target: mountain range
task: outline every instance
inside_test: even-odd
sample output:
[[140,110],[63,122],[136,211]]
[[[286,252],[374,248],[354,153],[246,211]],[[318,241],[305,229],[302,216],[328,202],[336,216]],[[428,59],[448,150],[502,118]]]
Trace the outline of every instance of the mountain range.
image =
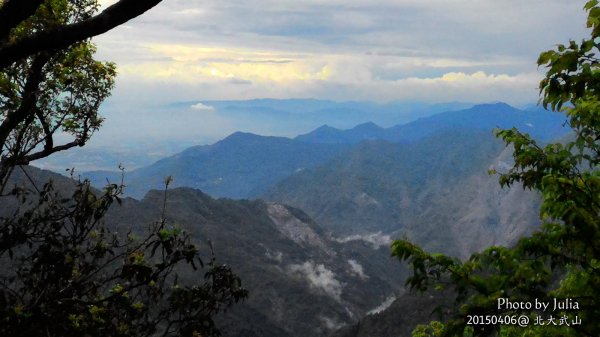
[[565,132],[564,125],[565,117],[557,113],[551,113],[541,108],[531,108],[527,110],[521,110],[504,103],[477,105],[464,110],[448,111],[421,118],[407,123],[385,128],[380,127],[372,122],[361,124],[351,129],[345,130],[336,129],[325,125],[307,134],[298,136],[294,139],[312,143],[358,143],[364,140],[378,139],[393,142],[412,142],[442,130],[459,128],[464,129],[474,129],[488,132],[495,128],[515,128],[530,134],[533,138],[544,141],[548,141]]
[[[321,144],[315,145],[297,141],[283,137],[266,137],[247,133],[237,132],[212,145],[191,147],[180,153],[160,160],[151,165],[125,173],[126,194],[136,198],[142,198],[149,190],[162,188],[164,176],[172,176],[174,187],[194,187],[216,197],[247,198],[260,195],[277,182],[303,169],[321,164],[348,147],[343,144]],[[90,179],[95,186],[105,185],[107,179],[114,182],[120,180],[120,173],[112,171],[83,172],[83,176]]]
[[537,223],[537,196],[519,188],[501,189],[495,176],[488,175],[488,169],[495,168],[500,171],[511,165],[510,149],[506,150],[503,144],[488,132],[476,130],[456,129],[436,133],[411,144],[371,141],[363,142],[348,152],[323,165],[294,174],[270,189],[263,197],[268,200],[276,200],[302,209],[326,229],[341,236],[364,235],[381,232],[389,234],[393,237],[407,236],[426,248],[462,257],[491,244],[515,240]]
[[[454,102],[435,104],[420,102],[394,102],[382,104],[371,102],[342,102],[313,99],[250,99],[252,100],[184,101],[155,106],[145,106],[143,116],[135,111],[128,111],[129,107],[107,102],[102,106],[102,114],[110,116],[100,129],[84,147],[56,153],[52,156],[36,161],[36,166],[46,169],[58,171],[74,167],[79,171],[114,170],[121,164],[129,170],[147,166],[158,160],[175,154],[195,145],[213,143],[236,131],[243,131],[256,134],[291,137],[314,129],[324,124],[343,129],[370,121],[385,126],[390,126],[446,111],[463,109],[473,105],[468,103]],[[144,120],[135,120],[135,114],[141,115]],[[135,132],[131,132],[129,125],[135,125]]]
[[[160,160],[152,164],[126,173],[127,195],[137,198],[142,198],[149,189],[160,188],[165,176],[173,176],[175,186],[186,186],[200,189],[212,196],[236,198],[252,198],[260,196],[279,182],[297,172],[325,164],[335,156],[340,155],[366,140],[379,140],[394,143],[413,143],[435,133],[453,129],[476,130],[485,131],[491,135],[491,130],[496,127],[508,128],[516,127],[529,133],[535,138],[545,141],[555,138],[565,133],[564,116],[538,109],[526,111],[520,110],[503,103],[480,105],[464,110],[450,111],[437,114],[408,123],[387,128],[380,127],[373,123],[365,123],[350,129],[344,130],[323,126],[311,132],[294,138],[261,136],[248,133],[237,132],[211,145],[191,147],[177,154]],[[105,185],[107,180],[116,181],[120,179],[120,173],[112,171],[91,171],[81,173],[97,186]]]
[[[390,257],[387,246],[359,240],[340,242],[329,236],[302,211],[282,204],[255,200],[215,199],[197,190],[189,188],[168,189],[165,216],[169,224],[176,224],[188,232],[204,256],[210,256],[213,249],[218,263],[230,265],[250,293],[249,298],[217,318],[225,337],[274,337],[327,336],[342,326],[350,324],[369,312],[383,310],[382,303],[401,294],[401,286],[407,270]],[[151,223],[162,217],[164,191],[151,190],[141,201],[125,197],[120,205],[114,204],[104,220],[108,228],[118,232],[143,233]],[[57,190],[64,196],[70,195],[75,182],[59,175],[29,167],[25,169],[37,186],[52,180]],[[30,180],[19,170],[13,177],[17,185],[35,189]],[[10,203],[3,203],[0,207],[0,214],[9,214]],[[190,279],[191,275],[179,273],[181,280]]]
[[[503,172],[512,165],[511,150],[494,137],[491,129],[517,127],[543,142],[565,136],[564,116],[537,109],[523,111],[502,103],[498,103],[432,115],[404,124],[385,128],[373,123],[364,123],[347,130],[324,126],[294,138],[261,136],[249,133],[237,132],[211,145],[195,146],[147,166],[125,173],[126,193],[131,197],[109,217],[115,227],[139,227],[160,215],[164,176],[173,176],[175,189],[168,191],[167,218],[186,227],[200,244],[211,240],[220,259],[234,267],[251,291],[250,299],[221,318],[223,326],[230,327],[225,336],[326,336],[345,326],[341,336],[365,336],[356,322],[376,322],[399,315],[407,315],[398,331],[410,331],[406,324],[411,316],[400,309],[407,303],[419,307],[413,314],[424,319],[430,300],[405,294],[401,285],[407,271],[389,257],[388,247],[392,239],[404,236],[431,251],[447,253],[462,258],[490,244],[507,245],[537,227],[539,196],[515,186],[510,189],[500,189],[496,176],[487,175],[490,168]],[[95,171],[82,173],[97,186],[120,180],[120,172]]]
[[474,104],[462,102],[452,102],[433,104],[421,102],[402,101],[398,102],[380,103],[357,101],[338,102],[329,100],[309,99],[268,99],[235,100],[187,101],[169,104],[162,107],[166,111],[175,111],[187,109],[191,107],[200,108],[207,111],[211,111],[228,120],[240,130],[255,130],[259,133],[265,133],[277,135],[290,134],[297,134],[305,130],[311,130],[322,124],[328,124],[340,128],[349,128],[369,121],[386,126],[390,126],[402,123],[406,123],[419,117],[433,115],[439,113],[467,108]]

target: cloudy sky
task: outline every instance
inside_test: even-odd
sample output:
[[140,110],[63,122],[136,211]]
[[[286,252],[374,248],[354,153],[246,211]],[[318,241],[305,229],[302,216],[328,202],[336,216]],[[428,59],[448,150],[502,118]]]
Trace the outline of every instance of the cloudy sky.
[[[503,101],[517,106],[537,102],[537,84],[544,73],[535,62],[540,52],[573,38],[578,40],[586,36],[584,1],[560,0],[256,0],[165,0],[143,15],[93,40],[98,46],[97,58],[116,62],[119,74],[113,96],[100,108],[107,121],[86,148],[131,147],[133,143],[148,144],[160,153],[177,151],[188,145],[211,143],[237,130],[273,135],[278,127],[248,118],[231,118],[209,105],[208,100],[232,100],[258,98],[314,98],[341,101],[371,101],[381,103],[396,101],[448,102],[452,101],[477,103]],[[292,131],[287,128],[279,134],[288,136],[311,131],[305,126]],[[176,109],[164,109],[165,105],[180,101],[193,102]],[[100,0],[104,7],[116,1]]]
[[535,101],[540,72],[534,63],[539,53],[571,38],[579,39],[586,35],[584,1],[548,0],[300,0],[291,1],[277,0],[233,1],[164,0],[161,4],[142,16],[96,39],[100,57],[117,63],[120,74],[114,100],[143,98],[146,102],[184,100],[310,97],[339,100],[370,100],[382,102],[402,100],[487,102],[499,100],[519,104]]

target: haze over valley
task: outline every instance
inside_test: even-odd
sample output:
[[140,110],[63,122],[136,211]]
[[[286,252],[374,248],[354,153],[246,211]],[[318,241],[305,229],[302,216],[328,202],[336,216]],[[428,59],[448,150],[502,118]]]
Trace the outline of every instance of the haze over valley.
[[[489,169],[506,170],[512,163],[511,150],[494,137],[492,129],[518,127],[543,143],[565,136],[564,116],[532,106],[522,110],[503,103],[466,106],[449,104],[454,109],[437,113],[433,107],[423,117],[385,127],[369,121],[345,129],[324,125],[292,138],[235,132],[210,145],[196,145],[140,168],[124,171],[125,195],[131,197],[113,211],[108,221],[117,227],[140,228],[159,214],[164,193],[164,176],[174,178],[167,193],[167,218],[183,226],[204,249],[210,240],[220,261],[233,266],[250,290],[250,298],[221,318],[226,336],[328,336],[343,328],[341,334],[366,315],[374,315],[390,306],[391,312],[380,317],[394,316],[406,302],[422,309],[412,318],[426,323],[430,304],[426,299],[406,293],[403,283],[407,273],[406,267],[390,258],[389,245],[394,238],[406,237],[427,249],[463,258],[490,245],[509,245],[538,226],[538,195],[518,188],[500,189],[496,176],[487,174]],[[122,179],[119,171],[77,171],[76,162],[69,164],[64,156],[64,167],[75,166],[77,175],[90,179],[97,188]],[[299,109],[298,116],[313,117],[311,107],[292,101],[266,101],[271,104]],[[345,104],[340,104],[339,111],[330,107],[332,118],[341,118]],[[360,116],[387,118],[394,115],[379,112]],[[390,332],[394,324],[376,323]],[[266,109],[266,117],[282,112]],[[411,330],[405,321],[398,329]],[[257,104],[243,101],[237,105]],[[324,102],[308,101],[318,106]]]

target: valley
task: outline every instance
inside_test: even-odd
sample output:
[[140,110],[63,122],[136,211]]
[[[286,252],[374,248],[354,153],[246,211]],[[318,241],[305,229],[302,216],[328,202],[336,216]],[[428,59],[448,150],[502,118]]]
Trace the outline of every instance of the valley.
[[[366,322],[399,314],[406,303],[423,309],[409,317],[427,320],[428,298],[406,293],[402,284],[407,274],[406,266],[390,258],[389,246],[392,239],[406,237],[429,250],[462,258],[489,245],[509,245],[538,226],[539,196],[519,188],[500,189],[496,176],[487,174],[489,169],[505,170],[512,164],[511,152],[490,131],[496,126],[525,128],[542,142],[558,138],[565,134],[560,115],[539,111],[523,111],[501,103],[436,114],[404,124],[386,128],[368,122],[346,130],[324,126],[294,138],[266,136],[237,132],[211,145],[195,146],[141,168],[125,172],[125,203],[111,212],[107,220],[113,228],[135,228],[139,230],[160,216],[164,176],[173,176],[173,188],[167,191],[167,218],[186,229],[207,255],[210,241],[219,260],[233,267],[250,291],[250,298],[219,318],[226,336],[328,336],[343,328],[338,336],[363,336],[351,327],[366,316]],[[119,182],[120,172],[92,171],[81,174],[99,188],[108,181]],[[402,331],[411,331],[402,322]]]

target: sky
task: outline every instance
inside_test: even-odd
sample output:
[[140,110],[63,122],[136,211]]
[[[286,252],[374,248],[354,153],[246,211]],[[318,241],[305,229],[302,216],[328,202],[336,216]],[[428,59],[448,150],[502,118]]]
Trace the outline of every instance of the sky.
[[[100,109],[106,120],[101,130],[95,134],[88,147],[110,147],[135,142],[151,142],[211,143],[238,129],[263,134],[267,132],[260,123],[233,121],[205,102],[212,100],[237,100],[259,98],[313,98],[340,101],[371,101],[381,103],[397,101],[420,101],[428,103],[457,102],[477,103],[503,101],[517,106],[537,102],[538,84],[545,70],[536,66],[538,54],[572,38],[578,40],[586,36],[584,1],[560,0],[373,0],[165,0],[157,6],[141,16],[94,39],[98,47],[97,59],[114,61],[119,71],[113,95]],[[164,111],[163,106],[182,101],[193,102],[177,111]],[[99,0],[104,8],[115,0]]]
[[[504,101],[514,104],[536,102],[537,87],[541,74],[535,63],[539,53],[571,38],[580,39],[586,35],[584,1],[560,0],[305,0],[206,1],[192,0],[165,0],[149,12],[96,39],[99,58],[117,62],[119,73],[114,100],[142,99],[147,103],[189,100],[311,97],[344,101],[348,100],[387,101],[416,100],[432,102],[463,101],[475,102]],[[101,1],[105,6],[116,1]]]

